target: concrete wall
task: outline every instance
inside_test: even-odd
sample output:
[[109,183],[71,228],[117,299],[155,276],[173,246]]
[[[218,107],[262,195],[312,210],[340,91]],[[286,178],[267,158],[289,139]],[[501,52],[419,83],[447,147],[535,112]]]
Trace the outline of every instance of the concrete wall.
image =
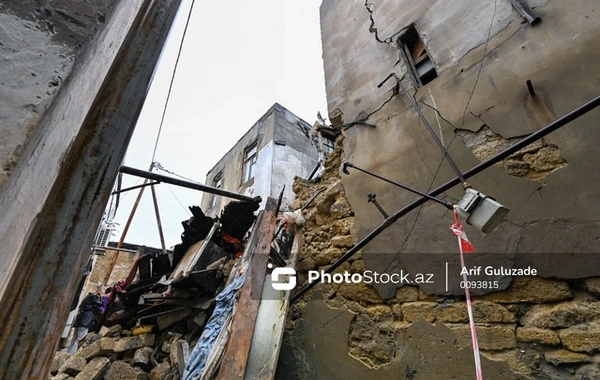
[[29,0],[7,0],[0,4],[0,65],[0,186],[15,167],[23,150],[38,124],[42,115],[69,75],[73,67],[73,63],[83,47],[106,21],[115,0],[98,0],[91,2],[64,0],[43,4]]
[[[308,177],[316,164],[318,156],[316,148],[307,134],[305,129],[310,127],[307,123],[276,102],[209,172],[206,178],[206,184],[212,186],[217,175],[222,172],[222,188],[254,196],[258,195],[263,198],[262,207],[268,196],[278,197],[285,184],[283,205],[290,207],[294,198],[291,186],[295,175]],[[242,183],[244,154],[246,148],[255,141],[258,145],[258,152],[255,177],[246,183]],[[224,206],[232,200],[218,196],[216,205],[211,208],[213,194],[204,193],[202,200],[201,207],[209,215],[214,216],[218,215]]]
[[[599,4],[592,0],[573,3],[565,0],[525,1],[543,20],[532,27],[513,8],[510,1],[382,1],[355,2],[324,0],[320,9],[326,84],[330,120],[337,126],[361,120],[376,127],[358,124],[344,130],[340,163],[345,161],[422,191],[428,191],[456,177],[405,95],[394,94],[394,79],[377,86],[394,72],[417,100],[426,117],[463,172],[598,95],[598,52],[594,42],[600,37]],[[600,110],[595,110],[470,179],[472,186],[510,208],[507,219],[487,235],[468,225],[464,227],[477,252],[466,256],[467,268],[486,265],[537,269],[537,276],[469,276],[473,280],[497,282],[497,289],[474,289],[474,312],[486,379],[587,379],[600,377],[598,366],[600,307],[598,293],[600,221],[598,163],[600,134],[596,124]],[[433,283],[371,286],[364,284],[322,286],[298,302],[291,314],[279,364],[279,378],[445,379],[450,378],[475,378],[456,238],[449,228],[453,221],[452,212],[430,201],[399,219],[336,270],[362,274],[367,269],[383,272],[433,273]],[[366,198],[372,192],[389,215],[413,202],[418,196],[350,168],[350,175],[342,174],[338,165],[332,165],[328,189],[307,209],[304,254],[298,268],[300,283],[307,270],[327,268],[353,245],[383,223],[384,217]],[[411,24],[416,27],[440,76],[421,88],[414,85],[397,41]],[[299,182],[295,186],[300,205],[314,194],[318,186]],[[459,185],[441,195],[444,200],[456,203],[465,193]],[[354,223],[340,220],[339,211],[349,209]],[[525,81],[531,80],[536,94],[529,94]]]

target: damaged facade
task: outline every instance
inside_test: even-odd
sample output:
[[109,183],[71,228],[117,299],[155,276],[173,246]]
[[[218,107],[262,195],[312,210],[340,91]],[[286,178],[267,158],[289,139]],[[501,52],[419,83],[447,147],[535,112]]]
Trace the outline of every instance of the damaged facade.
[[[405,1],[350,2],[326,0],[320,6],[326,85],[330,121],[344,131],[339,161],[330,168],[326,188],[307,209],[304,254],[299,263],[300,279],[311,269],[325,269],[384,222],[384,215],[368,199],[372,193],[389,216],[412,204],[419,196],[350,168],[346,175],[338,165],[346,162],[426,193],[457,177],[394,78],[384,82],[392,72],[415,99],[437,135],[463,173],[599,95],[595,84],[600,76],[594,43],[600,36],[596,2],[540,1]],[[596,142],[600,136],[594,121],[597,110],[578,118],[467,180],[474,188],[495,198],[511,210],[503,222],[489,235],[463,223],[477,253],[466,256],[466,267],[536,268],[538,276],[474,275],[468,279],[491,283],[493,288],[471,290],[485,379],[592,379],[600,376],[599,359],[598,241],[600,237],[599,172],[595,167],[600,155]],[[474,367],[456,237],[449,228],[453,221],[452,212],[431,201],[414,208],[384,230],[336,270],[362,274],[363,270],[434,274],[431,283],[401,285],[385,284],[373,287],[362,284],[320,286],[300,300],[291,316],[278,369],[279,378],[374,378],[441,379],[474,377]],[[346,224],[352,219],[351,238],[337,227],[340,222],[332,205],[347,203]],[[309,198],[322,187],[298,182],[294,186],[300,201]],[[438,195],[442,200],[457,203],[465,193],[459,185]],[[445,264],[448,263],[449,282],[446,286]]]
[[[291,185],[295,176],[308,178],[318,163],[320,150],[326,153],[331,150],[334,141],[328,140],[320,147],[317,137],[312,133],[310,125],[276,102],[209,172],[205,181],[207,185],[253,196],[260,195],[265,201],[268,196],[277,197],[283,191],[282,205],[284,209],[291,209],[294,197]],[[216,216],[228,200],[217,195],[204,193],[201,206],[209,215]]]

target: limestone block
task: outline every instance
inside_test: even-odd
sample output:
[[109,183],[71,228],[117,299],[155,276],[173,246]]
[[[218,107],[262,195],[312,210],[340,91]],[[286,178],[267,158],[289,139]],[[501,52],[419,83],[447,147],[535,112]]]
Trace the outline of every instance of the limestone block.
[[485,301],[474,301],[472,305],[473,309],[473,316],[475,321],[479,323],[512,323],[516,322],[515,314],[502,305],[491,302]]
[[93,357],[100,356],[113,352],[118,353],[136,349],[142,347],[154,345],[154,334],[143,334],[135,336],[116,338],[107,338],[109,337],[102,338],[90,345],[78,351],[76,355],[80,356],[88,360]]
[[432,323],[436,321],[435,311],[437,304],[433,302],[413,302],[409,303],[402,304],[401,309],[405,320],[411,322],[415,322],[421,319],[423,319],[428,322]]
[[411,302],[402,304],[402,311],[406,320],[410,322],[417,322],[420,318],[432,323],[436,321],[447,323],[464,323],[468,322],[468,313],[465,303],[439,304],[434,302]]
[[532,327],[524,327],[516,329],[516,337],[519,342],[530,343],[536,343],[550,345],[560,345],[560,340],[557,333],[551,330],[544,329]]
[[103,337],[117,337],[121,335],[122,330],[122,326],[120,325],[113,325],[115,326],[107,327],[103,326],[100,331],[100,335]]
[[592,321],[597,320],[600,313],[600,302],[573,301],[561,303],[557,305],[536,305],[532,306],[525,316],[521,317],[521,324],[525,326],[533,326],[541,328],[565,328]]
[[402,321],[404,318],[400,304],[395,304],[392,306],[392,310],[396,319],[397,320]]
[[364,260],[356,260],[352,262],[351,267],[351,271],[354,273],[364,273],[366,269],[366,266]]
[[75,376],[81,372],[86,367],[87,363],[85,359],[81,357],[76,355],[72,355],[59,367],[58,372],[67,374],[71,376]]
[[522,302],[539,303],[553,302],[560,301],[572,298],[572,294],[567,283],[562,281],[549,280],[537,277],[515,277],[512,284],[506,290],[490,293],[478,298],[481,300],[503,303],[518,303]]
[[338,294],[347,299],[353,301],[373,303],[377,304],[379,303],[383,303],[384,301],[376,290],[372,287],[368,285],[361,282],[356,284],[352,283],[348,284],[342,283],[337,290]]
[[333,222],[333,232],[337,235],[350,235],[353,227],[354,225],[354,217],[346,217],[348,218],[339,219]]
[[403,286],[398,289],[397,290],[395,296],[395,300],[402,303],[407,302],[413,302],[418,300],[419,298],[419,289],[418,287],[410,286]]
[[148,376],[143,370],[134,367],[122,361],[116,361],[110,365],[110,367],[104,376],[104,380],[147,380]]
[[600,326],[595,324],[593,325],[583,324],[559,331],[559,336],[562,342],[564,348],[577,352],[583,352],[592,353],[600,351]]
[[339,248],[334,247],[330,247],[325,250],[314,257],[317,266],[320,266],[327,265],[336,260],[343,254],[343,251]]
[[51,363],[50,373],[54,375],[58,373],[60,368],[67,359],[71,357],[70,353],[59,351],[55,353],[55,355],[52,364]]
[[133,365],[147,370],[151,363],[151,358],[153,351],[153,347],[143,347],[136,350],[133,357]]
[[108,369],[110,364],[109,359],[104,357],[94,357],[85,367],[75,378],[75,380],[101,380]]
[[171,366],[168,360],[164,360],[166,361],[160,363],[155,367],[152,370],[149,375],[149,380],[165,380],[167,376],[171,370]]
[[343,198],[338,200],[331,205],[329,212],[332,218],[337,219],[345,218],[353,215],[352,209],[350,204],[347,199]]
[[[516,347],[515,335],[513,326],[476,326],[476,330],[480,349],[485,350],[491,350],[491,351],[508,349]],[[456,336],[456,346],[463,348],[471,348],[472,344],[471,335],[469,326],[461,326],[457,327],[453,327],[452,330]]]
[[331,243],[333,247],[348,248],[353,246],[354,244],[354,240],[352,236],[350,235],[345,235],[343,236],[335,236],[331,239]]
[[595,295],[600,295],[600,277],[594,277],[583,280],[584,286],[587,291]]
[[546,361],[553,364],[557,366],[564,364],[569,364],[588,363],[592,361],[592,357],[590,355],[579,353],[575,353],[567,350],[562,349],[558,350],[544,353],[544,357]]

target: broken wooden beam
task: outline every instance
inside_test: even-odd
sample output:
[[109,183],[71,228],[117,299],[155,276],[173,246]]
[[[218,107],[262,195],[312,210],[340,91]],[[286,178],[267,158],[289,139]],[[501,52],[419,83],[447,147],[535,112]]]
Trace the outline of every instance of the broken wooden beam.
[[268,198],[259,224],[254,227],[253,235],[257,237],[257,241],[248,243],[247,249],[253,250],[254,254],[250,259],[250,263],[244,284],[240,290],[237,311],[233,317],[230,336],[225,351],[217,379],[221,380],[244,379],[245,372],[248,361],[250,349],[267,269],[267,264],[276,224],[277,210],[277,200],[273,198]]

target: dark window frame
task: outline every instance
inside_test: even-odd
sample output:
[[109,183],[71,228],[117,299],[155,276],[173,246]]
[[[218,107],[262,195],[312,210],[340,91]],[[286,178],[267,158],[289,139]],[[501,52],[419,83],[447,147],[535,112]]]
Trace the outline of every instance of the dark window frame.
[[[213,178],[212,183],[212,187],[221,189],[222,185],[222,171],[216,174]],[[209,209],[215,207],[217,203],[217,199],[218,195],[217,194],[213,194],[211,200]]]
[[435,63],[432,59],[423,41],[414,25],[410,25],[401,37],[400,35],[398,42],[401,54],[408,67],[408,71],[417,88],[423,87],[438,77]]
[[256,140],[247,146],[244,150],[243,156],[242,175],[242,185],[248,182],[254,178],[255,171],[255,167],[257,162],[258,150],[258,145]]

